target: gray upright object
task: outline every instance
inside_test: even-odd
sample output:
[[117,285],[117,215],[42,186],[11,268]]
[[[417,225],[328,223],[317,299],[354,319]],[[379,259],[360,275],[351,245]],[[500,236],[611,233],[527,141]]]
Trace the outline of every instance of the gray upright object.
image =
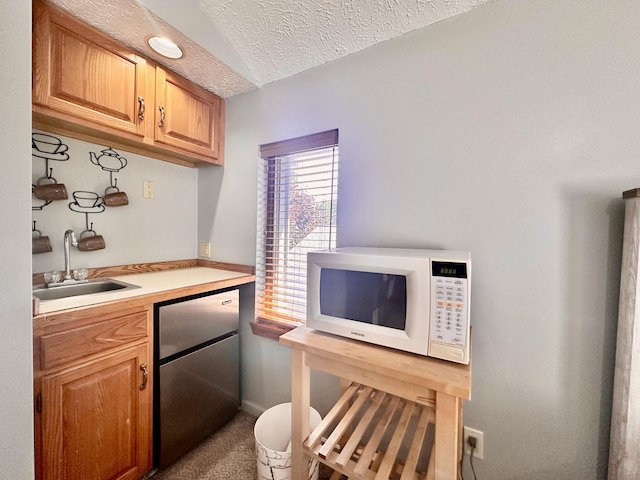
[[640,188],[623,192],[625,203],[625,220],[623,240],[619,309],[618,316],[616,358],[612,407],[608,480],[636,480],[640,478],[640,315],[640,287],[638,282],[640,275]]
[[156,465],[161,469],[172,463],[227,422],[237,413],[239,406],[239,382],[238,289],[217,294],[160,306],[157,311],[158,352],[157,356],[158,378],[155,430]]

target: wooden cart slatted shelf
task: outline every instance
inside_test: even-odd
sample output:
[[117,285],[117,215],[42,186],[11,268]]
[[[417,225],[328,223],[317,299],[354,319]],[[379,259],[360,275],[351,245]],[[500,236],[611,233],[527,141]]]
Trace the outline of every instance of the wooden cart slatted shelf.
[[[431,480],[435,478],[432,458],[423,471],[417,471],[419,460],[425,444],[425,437],[430,426],[434,428],[435,411],[433,403],[419,404],[354,382],[346,390],[334,406],[303,444],[305,454],[318,459],[335,470],[332,480],[339,480],[345,476],[350,479],[401,480]],[[398,460],[398,454],[403,441],[410,441],[410,446],[404,466]],[[431,456],[433,449],[429,448],[425,455]],[[383,438],[391,439],[384,445]]]
[[[291,347],[292,417],[291,480],[308,479],[309,456],[329,466],[336,472],[332,479],[370,480],[456,480],[459,474],[462,427],[462,401],[471,399],[471,365],[456,364],[323,333],[301,326],[281,336],[280,343]],[[307,413],[310,407],[310,369],[323,371],[340,378],[343,394],[318,427],[311,431]]]

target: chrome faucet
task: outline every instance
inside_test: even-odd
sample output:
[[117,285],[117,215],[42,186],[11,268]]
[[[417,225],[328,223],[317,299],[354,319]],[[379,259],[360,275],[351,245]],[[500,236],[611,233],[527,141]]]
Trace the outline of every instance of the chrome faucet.
[[70,267],[70,246],[76,246],[78,245],[76,236],[73,230],[69,229],[64,232],[64,244],[65,266],[65,272],[63,280],[64,281],[72,280],[71,272]]

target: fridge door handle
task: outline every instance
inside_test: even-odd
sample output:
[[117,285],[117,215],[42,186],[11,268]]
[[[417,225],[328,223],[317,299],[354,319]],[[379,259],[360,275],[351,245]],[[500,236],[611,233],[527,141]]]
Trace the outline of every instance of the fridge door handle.
[[142,372],[142,383],[139,388],[141,389],[139,390],[143,390],[146,388],[148,381],[148,365],[146,362],[142,364],[139,367]]

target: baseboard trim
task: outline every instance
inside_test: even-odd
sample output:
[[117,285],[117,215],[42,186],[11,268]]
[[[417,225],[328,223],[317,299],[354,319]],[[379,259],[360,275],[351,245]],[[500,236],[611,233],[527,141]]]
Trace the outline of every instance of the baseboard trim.
[[250,401],[242,400],[240,409],[245,412],[251,415],[258,417],[267,409]]

